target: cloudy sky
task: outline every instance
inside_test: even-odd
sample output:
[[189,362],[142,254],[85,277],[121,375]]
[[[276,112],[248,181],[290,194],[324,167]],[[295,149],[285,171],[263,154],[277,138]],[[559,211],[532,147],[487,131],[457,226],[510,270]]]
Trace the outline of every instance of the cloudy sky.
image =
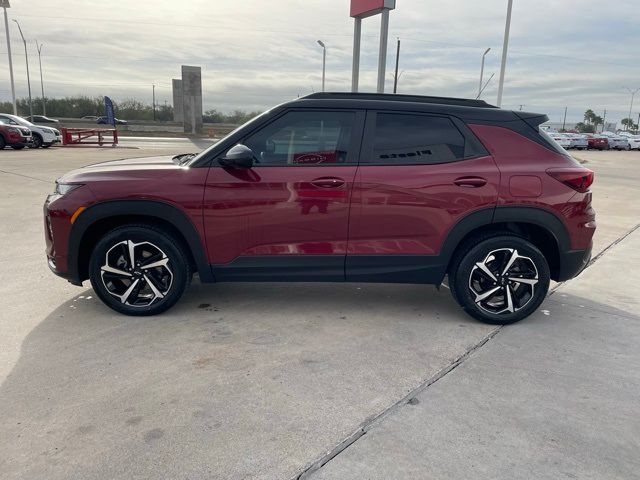
[[[18,19],[28,40],[33,94],[40,91],[35,40],[43,44],[42,57],[47,96],[85,95],[110,95],[116,99],[135,98],[151,103],[151,84],[155,83],[158,103],[171,102],[170,78],[179,77],[181,63],[203,67],[203,92],[205,109],[262,109],[321,88],[321,51],[315,40],[322,39],[327,46],[327,90],[342,91],[350,89],[353,20],[349,18],[349,0],[184,0],[177,2],[146,0],[10,0],[9,19],[18,97],[27,94],[23,47],[16,25],[10,19]],[[548,113],[552,120],[561,121],[565,106],[569,107],[568,120],[578,120],[589,107],[601,114],[607,108],[607,119],[619,120],[628,114],[630,96],[625,87],[640,88],[640,6],[636,0],[618,0],[613,4],[599,0],[515,0],[503,107]],[[492,49],[487,58],[485,79],[496,73],[482,97],[495,104],[507,0],[397,0],[397,9],[391,13],[388,72],[394,68],[396,36],[402,39],[400,93],[470,97],[477,95],[481,55],[488,46]],[[361,91],[375,91],[376,81],[379,16],[363,20]],[[4,33],[0,39],[0,100],[11,99]],[[634,119],[640,111],[640,93],[634,108]],[[392,87],[392,74],[388,74],[387,91]]]

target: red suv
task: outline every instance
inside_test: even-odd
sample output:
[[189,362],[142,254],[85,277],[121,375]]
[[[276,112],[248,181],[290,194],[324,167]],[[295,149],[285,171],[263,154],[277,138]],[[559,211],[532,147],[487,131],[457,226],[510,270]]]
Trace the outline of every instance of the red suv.
[[32,133],[30,129],[26,127],[14,125],[9,125],[3,124],[0,120],[0,150],[4,149],[7,146],[11,146],[14,150],[19,150],[32,144]]
[[149,315],[161,312],[176,304],[196,272],[202,282],[249,281],[330,281],[441,284],[446,276],[453,296],[466,312],[485,322],[504,324],[520,320],[534,311],[544,299],[551,279],[561,282],[577,275],[589,261],[595,224],[589,189],[594,173],[579,164],[537,127],[548,118],[544,115],[497,109],[482,101],[434,97],[340,93],[317,93],[279,106],[259,116],[199,154],[111,161],[85,167],[60,177],[44,208],[47,253],[50,269],[77,285],[89,278],[97,295],[111,308],[129,315]]

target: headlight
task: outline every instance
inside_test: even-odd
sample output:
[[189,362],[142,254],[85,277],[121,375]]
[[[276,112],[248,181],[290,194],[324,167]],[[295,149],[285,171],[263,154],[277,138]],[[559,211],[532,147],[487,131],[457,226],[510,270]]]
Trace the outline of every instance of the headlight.
[[56,129],[52,129],[53,133],[56,135],[60,135],[60,131]]
[[82,184],[65,184],[56,182],[55,187],[54,194],[62,196],[65,195],[82,186]]

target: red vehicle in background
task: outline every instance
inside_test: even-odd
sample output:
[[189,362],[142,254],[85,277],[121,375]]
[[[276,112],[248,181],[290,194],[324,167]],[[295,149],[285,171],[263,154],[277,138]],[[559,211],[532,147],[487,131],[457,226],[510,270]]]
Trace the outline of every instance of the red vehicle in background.
[[30,129],[21,126],[7,125],[0,122],[0,150],[4,149],[6,146],[10,146],[14,149],[19,150],[32,143],[32,134]]
[[585,134],[587,138],[588,142],[588,149],[609,150],[610,148],[609,142],[607,138],[603,136],[592,134]]

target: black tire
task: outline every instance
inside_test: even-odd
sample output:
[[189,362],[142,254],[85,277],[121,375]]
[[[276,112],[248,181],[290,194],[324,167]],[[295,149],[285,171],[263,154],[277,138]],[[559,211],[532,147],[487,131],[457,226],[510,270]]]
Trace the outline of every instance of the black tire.
[[[502,325],[514,323],[525,318],[535,311],[545,299],[550,284],[550,274],[547,260],[537,247],[525,239],[505,231],[499,234],[479,236],[464,244],[456,253],[452,262],[449,274],[449,284],[453,297],[468,314],[485,323]],[[506,275],[501,275],[515,251],[517,255]],[[478,264],[484,264],[493,276],[493,280],[479,268]],[[492,291],[496,292],[483,300],[476,302],[481,295]],[[535,281],[534,285],[529,284]]]
[[43,139],[42,138],[39,134],[35,133],[33,133],[32,138],[32,144],[29,148],[37,149],[41,147],[43,143]]
[[4,149],[6,145],[6,142],[3,136],[1,134],[0,137],[0,150]]
[[11,145],[11,147],[15,150],[20,150],[24,148],[24,145]]
[[46,143],[48,144],[44,144],[43,143],[42,148],[47,149],[45,148],[49,148],[54,144],[50,143]]
[[[191,280],[191,267],[184,249],[178,241],[161,229],[150,225],[126,225],[112,230],[99,240],[91,255],[89,267],[89,275],[92,286],[97,295],[107,306],[120,313],[136,316],[143,316],[159,314],[170,308],[180,299]],[[130,266],[129,246],[128,241],[133,243],[135,265]],[[145,259],[147,264],[154,264],[166,260],[166,266],[144,269]],[[127,276],[103,271],[104,266],[130,274]],[[127,296],[124,302],[115,295]],[[144,265],[139,266],[138,261]],[[157,295],[158,291],[162,296]]]

